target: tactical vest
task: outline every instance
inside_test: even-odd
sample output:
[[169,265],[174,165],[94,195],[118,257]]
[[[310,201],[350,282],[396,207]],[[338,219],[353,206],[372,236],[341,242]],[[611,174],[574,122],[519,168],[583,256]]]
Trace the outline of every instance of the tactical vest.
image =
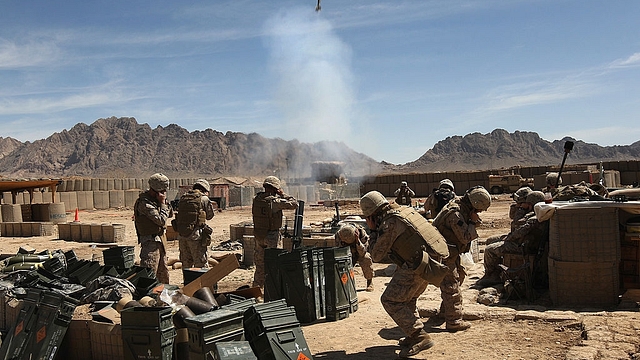
[[408,261],[413,258],[417,250],[429,252],[434,256],[446,258],[449,254],[446,242],[436,228],[435,228],[420,214],[414,209],[410,207],[402,207],[395,210],[391,210],[388,214],[397,218],[407,226],[407,230],[400,235],[395,241],[391,249],[406,261]]
[[410,207],[401,207],[390,211],[387,214],[398,219],[406,225],[407,229],[397,237],[391,248],[392,255],[392,259],[397,256],[396,263],[407,263],[408,266],[415,271],[424,279],[438,286],[449,268],[441,264],[441,261],[449,256],[448,248],[445,240],[435,227],[434,227],[421,215],[414,209]]
[[139,236],[152,235],[158,235],[162,234],[164,230],[164,226],[160,226],[155,223],[145,215],[139,213],[138,207],[140,202],[152,203],[158,205],[157,199],[151,196],[150,196],[148,192],[144,192],[139,195],[134,206],[134,216],[136,231]]
[[182,195],[179,201],[175,224],[177,226],[176,230],[180,235],[185,237],[191,235],[195,229],[202,227],[206,222],[206,213],[202,206],[202,199],[203,193],[196,189],[193,189]]
[[258,232],[258,236],[265,236],[268,231],[279,230],[282,226],[282,211],[275,212],[274,214],[271,200],[274,196],[269,195],[265,192],[260,192],[253,199],[252,211],[254,226],[254,231]]

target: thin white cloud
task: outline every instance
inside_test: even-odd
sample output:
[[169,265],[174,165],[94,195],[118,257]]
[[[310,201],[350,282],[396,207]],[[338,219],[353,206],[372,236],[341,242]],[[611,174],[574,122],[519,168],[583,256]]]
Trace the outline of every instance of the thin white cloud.
[[37,66],[56,62],[62,52],[53,41],[29,41],[22,44],[12,41],[6,39],[0,38],[0,69],[25,68],[23,67]]
[[606,87],[614,85],[607,85],[607,77],[612,71],[640,66],[640,53],[635,53],[624,59],[618,59],[610,63],[588,69],[580,69],[567,75],[553,74],[531,75],[542,79],[535,79],[530,82],[515,83],[492,90],[486,97],[485,105],[478,109],[476,113],[489,113],[525,107],[559,102],[570,99],[585,98],[606,91]]
[[491,100],[482,110],[488,112],[500,111],[536,105],[553,103],[569,99],[580,98],[594,94],[594,90],[586,83],[566,82],[563,79],[556,83],[541,83],[512,85],[507,89],[498,90],[495,94],[491,95]]
[[640,66],[640,52],[637,52],[625,59],[618,59],[610,63],[609,68],[613,69],[620,68],[631,67],[635,67]]
[[136,99],[129,94],[125,96],[117,90],[101,89],[90,89],[85,92],[78,91],[78,93],[70,95],[58,97],[53,96],[37,98],[7,97],[0,99],[0,115],[6,116],[13,115],[38,114],[47,114],[56,112],[100,106],[126,102]]

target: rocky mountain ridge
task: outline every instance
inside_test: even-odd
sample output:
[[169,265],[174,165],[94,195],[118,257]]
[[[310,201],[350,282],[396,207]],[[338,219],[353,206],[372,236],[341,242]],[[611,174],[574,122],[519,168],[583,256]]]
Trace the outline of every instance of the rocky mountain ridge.
[[[211,129],[190,132],[175,124],[153,129],[147,124],[138,124],[135,118],[117,118],[98,119],[90,125],[79,123],[72,128],[52,135],[45,139],[23,143],[13,149],[0,147],[0,153],[8,153],[0,159],[0,168],[4,177],[63,177],[67,176],[118,177],[144,177],[156,172],[162,172],[173,177],[232,175],[250,176],[271,174],[300,178],[310,176],[310,164],[314,161],[339,161],[344,163],[344,169],[354,176],[364,176],[363,169],[377,169],[380,165],[374,159],[351,150],[344,143],[326,141],[310,144],[278,139],[267,139],[256,133],[247,134],[235,132],[222,133]],[[11,146],[12,142],[5,140]]]
[[210,129],[190,132],[176,124],[152,128],[147,124],[139,124],[135,118],[110,118],[97,120],[90,125],[79,123],[70,129],[55,133],[45,139],[24,143],[11,138],[0,138],[0,177],[61,177],[80,176],[103,177],[144,177],[158,171],[173,177],[218,176],[260,176],[273,174],[290,178],[305,178],[311,175],[310,164],[315,161],[338,161],[343,163],[346,177],[358,177],[370,174],[400,172],[426,172],[495,169],[514,166],[556,165],[562,160],[564,141],[573,140],[575,145],[568,161],[572,164],[619,160],[640,160],[640,140],[628,146],[601,146],[567,138],[551,142],[541,139],[537,133],[516,131],[512,134],[499,128],[487,134],[474,133],[463,136],[452,136],[440,141],[417,160],[403,165],[380,163],[365,155],[354,151],[341,142],[323,141],[311,144],[295,140],[269,139],[255,133],[221,132]]
[[515,166],[528,166],[559,165],[564,154],[564,145],[566,141],[574,141],[574,147],[568,155],[567,161],[573,164],[598,163],[602,161],[640,160],[640,140],[628,146],[602,146],[585,142],[568,137],[550,142],[540,138],[537,133],[517,131],[510,133],[502,129],[497,129],[488,134],[474,133],[463,136],[451,136],[437,143],[417,160],[400,166],[399,169],[406,172],[477,170],[497,169]]

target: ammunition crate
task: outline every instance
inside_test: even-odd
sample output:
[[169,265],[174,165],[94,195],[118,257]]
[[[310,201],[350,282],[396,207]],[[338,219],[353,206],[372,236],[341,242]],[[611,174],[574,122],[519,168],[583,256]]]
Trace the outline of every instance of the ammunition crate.
[[126,327],[122,326],[122,334],[124,349],[124,356],[125,360],[153,359],[162,360],[172,360],[173,352],[173,343],[176,336],[176,331],[173,327],[162,330],[158,328],[148,327]]
[[133,307],[122,310],[121,315],[121,323],[124,328],[131,327],[140,328],[138,327],[158,328],[162,330],[173,328],[172,311],[172,307]]
[[134,250],[134,246],[115,246],[102,251],[103,255],[104,265],[110,265],[120,269],[130,268],[134,265],[135,255]]
[[350,313],[357,311],[357,295],[355,287],[354,274],[351,259],[350,249],[348,247],[324,248],[325,293],[326,303],[326,320],[331,321],[341,320],[348,317]]
[[196,354],[205,355],[210,351],[214,349],[214,343],[221,341],[231,341],[240,340],[244,334],[243,321],[243,316],[241,312],[229,309],[219,309],[186,318],[185,322],[187,326],[189,341],[189,351]]
[[286,360],[313,359],[312,355],[300,326],[293,327],[279,330],[269,331],[250,341],[250,343],[255,355],[262,360]]
[[215,348],[213,352],[213,356],[214,360],[257,360],[257,359],[248,341],[233,341],[231,342],[220,342],[216,343]]

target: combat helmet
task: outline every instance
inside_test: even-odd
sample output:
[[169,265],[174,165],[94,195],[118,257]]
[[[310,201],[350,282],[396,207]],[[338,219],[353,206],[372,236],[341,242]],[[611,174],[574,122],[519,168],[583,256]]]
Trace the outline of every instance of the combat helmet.
[[155,191],[158,192],[167,190],[169,186],[169,181],[168,177],[163,174],[159,173],[156,173],[151,176],[148,181],[149,187]]
[[534,205],[540,202],[544,202],[545,196],[541,191],[531,191],[526,197],[526,202],[531,204]]
[[561,185],[562,183],[562,179],[563,178],[559,177],[559,174],[555,172],[553,172],[546,175],[546,182],[547,186],[556,186],[556,179],[557,181],[557,185]]
[[349,244],[351,244],[355,242],[357,229],[356,228],[353,224],[343,224],[336,233],[336,238],[344,243]]
[[448,187],[451,191],[453,191],[455,190],[453,182],[450,179],[446,178],[442,180],[441,180],[438,188]]
[[374,214],[381,206],[389,204],[388,200],[378,191],[370,191],[363,196],[360,200],[359,203],[364,216],[368,217]]
[[263,187],[266,185],[268,185],[276,189],[277,190],[281,189],[281,185],[280,181],[277,177],[273,176],[268,176],[264,179],[263,183]]
[[480,186],[476,186],[476,187],[469,189],[467,193],[468,198],[473,208],[479,211],[485,211],[490,207],[491,203],[491,197],[488,191],[484,187]]
[[196,180],[193,186],[194,190],[196,186],[197,185],[207,192],[210,192],[210,185],[208,181],[204,179],[200,179]]
[[516,191],[513,195],[513,199],[518,203],[522,203],[527,201],[527,195],[529,195],[532,191],[531,187],[526,186],[522,187]]

